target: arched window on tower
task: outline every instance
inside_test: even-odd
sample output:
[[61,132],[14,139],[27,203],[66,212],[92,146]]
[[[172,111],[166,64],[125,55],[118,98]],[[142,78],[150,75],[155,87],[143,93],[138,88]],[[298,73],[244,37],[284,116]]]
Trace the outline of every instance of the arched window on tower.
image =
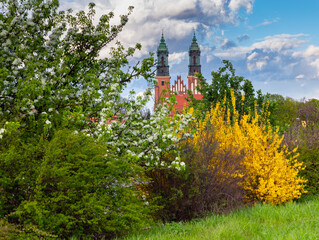
[[193,65],[196,65],[196,56],[193,56]]
[[161,60],[161,64],[164,65],[164,57],[162,56]]

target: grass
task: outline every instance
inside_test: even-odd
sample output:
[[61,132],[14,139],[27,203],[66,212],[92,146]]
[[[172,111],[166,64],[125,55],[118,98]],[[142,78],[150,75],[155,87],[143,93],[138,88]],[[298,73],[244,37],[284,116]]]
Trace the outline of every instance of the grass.
[[121,240],[165,240],[210,239],[236,240],[247,239],[263,239],[267,240],[272,239],[281,240],[301,239],[299,240],[314,239],[319,239],[319,195],[296,202],[291,202],[283,205],[275,206],[263,204],[259,204],[253,207],[239,210],[226,215],[219,216],[215,215],[202,219],[194,220],[188,223],[172,223],[158,226],[122,237]]

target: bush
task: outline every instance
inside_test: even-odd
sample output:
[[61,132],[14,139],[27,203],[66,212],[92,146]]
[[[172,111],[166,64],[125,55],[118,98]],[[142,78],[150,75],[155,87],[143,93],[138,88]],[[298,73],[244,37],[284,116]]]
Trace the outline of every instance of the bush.
[[[196,217],[201,217],[211,212],[220,213],[228,211],[241,205],[243,201],[244,191],[239,187],[239,182],[243,181],[243,177],[239,177],[239,175],[244,175],[245,171],[241,163],[244,158],[244,154],[236,154],[230,149],[218,152],[219,147],[213,126],[208,126],[202,133],[202,140],[196,145],[191,137],[180,144],[179,148],[181,159],[186,165],[185,171],[168,168],[159,170],[155,169],[146,173],[151,180],[145,187],[146,191],[150,194],[149,199],[155,200],[156,204],[162,207],[155,215],[165,221],[174,221],[189,220]],[[164,154],[161,160],[164,162],[172,161],[174,154]]]
[[[0,107],[0,218],[4,217],[22,230],[29,226],[30,231],[46,231],[64,238],[74,235],[88,237],[104,238],[137,227],[147,215],[148,210],[135,187],[132,181],[143,181],[139,172],[139,164],[147,163],[151,165],[156,162],[158,153],[177,140],[176,133],[171,134],[171,124],[166,120],[168,111],[164,107],[148,119],[143,119],[139,113],[151,97],[150,88],[141,96],[134,97],[135,93],[131,92],[129,101],[123,101],[120,94],[133,79],[143,77],[148,83],[153,83],[152,67],[155,63],[152,56],[131,67],[128,60],[136,51],[141,49],[141,44],[126,48],[115,39],[126,24],[133,9],[129,6],[127,14],[121,16],[117,24],[113,25],[114,12],[104,14],[95,22],[95,4],[89,3],[87,10],[74,13],[70,10],[58,12],[59,0],[46,1],[42,0],[28,1],[2,1],[0,17],[0,90],[1,94]],[[102,58],[100,52],[109,49],[107,57]],[[104,124],[112,121],[111,126]],[[84,133],[94,137],[85,136]]]
[[61,238],[68,238],[72,236],[94,238],[98,239],[107,238],[126,231],[139,228],[149,216],[149,209],[145,204],[138,191],[132,183],[132,179],[136,178],[138,171],[137,166],[132,165],[130,159],[118,158],[113,154],[114,150],[88,136],[68,130],[60,130],[55,133],[52,140],[43,139],[38,142],[23,143],[16,134],[16,140],[9,143],[5,137],[1,141],[0,162],[1,218],[6,217],[9,222],[18,226],[23,230],[32,228],[59,236]]
[[273,125],[277,127],[279,127],[281,133],[283,133],[289,129],[289,127],[293,126],[294,122],[297,117],[297,113],[296,112],[301,103],[289,97],[284,97],[280,95],[276,94],[267,94],[267,96],[266,97],[272,107],[271,111],[274,124]]
[[217,103],[216,107],[212,107],[211,111],[208,113],[203,121],[199,121],[197,132],[194,137],[194,142],[198,143],[202,140],[201,133],[201,129],[205,129],[205,126],[210,124],[215,127],[215,135],[221,147],[216,152],[222,152],[229,149],[233,149],[238,156],[243,150],[245,154],[243,163],[247,170],[247,175],[243,187],[247,193],[246,198],[250,201],[261,201],[276,204],[282,203],[300,197],[303,192],[305,180],[297,175],[302,168],[302,163],[298,162],[294,153],[295,149],[292,151],[288,151],[287,147],[282,145],[282,138],[279,138],[278,131],[272,131],[267,120],[268,113],[264,112],[260,113],[266,118],[262,119],[255,108],[255,113],[244,114],[240,116],[236,108],[236,103],[233,91],[231,92],[233,114],[230,113],[230,108],[224,104]]
[[178,152],[167,152],[162,154],[161,165],[166,166],[172,166],[177,154],[180,154],[180,160],[186,164],[185,170],[178,171],[172,168],[160,169],[156,168],[145,173],[151,180],[144,185],[144,191],[149,194],[148,199],[152,202],[162,207],[155,215],[165,221],[173,221],[188,220],[192,218],[202,216],[209,212],[223,212],[246,203],[262,201],[267,203],[278,204],[300,197],[304,190],[306,180],[298,175],[303,168],[302,163],[297,160],[296,147],[290,151],[282,144],[283,138],[279,137],[278,130],[273,131],[268,120],[269,115],[267,111],[249,113],[240,115],[236,108],[235,93],[231,91],[232,108],[226,103],[226,97],[222,105],[218,102],[205,116],[204,120],[197,120],[185,130],[188,134],[192,132],[193,136],[178,144]]
[[319,119],[319,110],[312,102],[308,102],[300,105],[296,113],[299,118],[295,121],[293,126],[289,130],[285,132],[284,136],[284,142],[290,150],[298,146],[298,152],[300,155],[299,159],[304,162],[305,169],[300,172],[301,176],[308,180],[305,188],[308,192],[309,195],[317,194],[319,191],[319,125],[318,127]]

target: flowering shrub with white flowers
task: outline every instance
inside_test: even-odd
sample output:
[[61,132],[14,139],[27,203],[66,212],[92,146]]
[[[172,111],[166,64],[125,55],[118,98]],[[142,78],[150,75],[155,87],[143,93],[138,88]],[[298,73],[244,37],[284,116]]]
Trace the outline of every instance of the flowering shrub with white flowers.
[[108,144],[108,145],[113,146],[117,149],[117,153],[131,156],[139,164],[152,167],[172,167],[180,170],[184,169],[185,164],[181,162],[178,157],[172,162],[161,162],[160,157],[163,151],[169,151],[175,148],[177,143],[183,139],[184,135],[181,133],[188,124],[192,118],[192,114],[177,114],[171,118],[169,115],[172,104],[168,101],[166,104],[158,106],[154,114],[148,119],[143,120],[141,115],[137,112],[144,106],[142,101],[147,101],[149,96],[148,92],[146,92],[145,96],[135,98],[132,96],[127,106],[126,105],[127,112],[122,114],[119,112],[117,121],[113,121],[109,126],[105,125],[105,119],[102,117],[98,123],[99,129],[97,133],[100,139]]
[[[136,97],[133,91],[128,101],[122,101],[121,94],[127,85],[133,78],[143,78],[153,85],[153,72],[154,60],[151,56],[129,68],[129,59],[142,46],[139,44],[126,50],[116,39],[128,20],[133,8],[129,7],[128,14],[121,16],[119,25],[111,25],[110,21],[115,15],[111,12],[102,16],[97,24],[94,24],[94,4],[90,4],[87,12],[58,11],[59,4],[58,0],[0,0],[0,7],[0,194],[0,217],[20,228],[21,234],[28,233],[37,238],[68,238],[74,236],[81,238],[85,237],[98,239],[111,237],[120,232],[138,228],[139,224],[149,219],[151,204],[147,205],[134,184],[138,181],[143,181],[143,171],[147,168],[172,168],[182,171],[186,166],[180,160],[178,151],[170,161],[160,162],[161,154],[166,151],[174,151],[175,145],[183,138],[182,131],[191,119],[191,114],[169,116],[172,104],[161,105],[149,119],[143,119],[139,113],[151,96],[151,91],[147,90],[144,95]],[[111,44],[107,57],[101,57],[101,51]],[[106,124],[116,117],[110,125]]]
[[136,50],[142,48],[139,44],[126,50],[118,41],[110,50],[109,57],[101,58],[99,54],[106,45],[113,42],[128,20],[128,16],[133,8],[129,8],[129,14],[121,16],[121,21],[119,25],[110,25],[109,21],[114,16],[112,12],[101,17],[97,25],[93,25],[94,9],[94,4],[90,4],[88,14],[81,12],[74,15],[71,10],[64,12],[57,12],[59,4],[57,0],[47,1],[8,1],[2,0],[0,8],[4,9],[0,14],[0,116],[9,121],[20,121],[22,127],[36,129],[41,132],[49,122],[56,127],[63,125],[82,130],[87,128],[87,123],[90,118],[99,118],[102,109],[107,109],[106,115],[110,116],[123,107],[119,102],[119,94],[134,77],[144,77],[147,81],[151,81],[153,58],[144,59],[141,65],[137,65],[127,71],[122,70],[128,66],[128,58],[132,56]]

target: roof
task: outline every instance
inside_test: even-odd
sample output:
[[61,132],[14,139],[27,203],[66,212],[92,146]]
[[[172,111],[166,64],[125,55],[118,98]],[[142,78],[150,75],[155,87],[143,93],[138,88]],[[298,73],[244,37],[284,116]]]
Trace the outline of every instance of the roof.
[[195,32],[194,33],[191,46],[190,47],[189,51],[200,51],[199,44],[198,46],[196,37]]
[[163,33],[162,34],[162,35],[160,43],[158,47],[157,51],[167,51],[168,53],[168,49],[166,45]]

